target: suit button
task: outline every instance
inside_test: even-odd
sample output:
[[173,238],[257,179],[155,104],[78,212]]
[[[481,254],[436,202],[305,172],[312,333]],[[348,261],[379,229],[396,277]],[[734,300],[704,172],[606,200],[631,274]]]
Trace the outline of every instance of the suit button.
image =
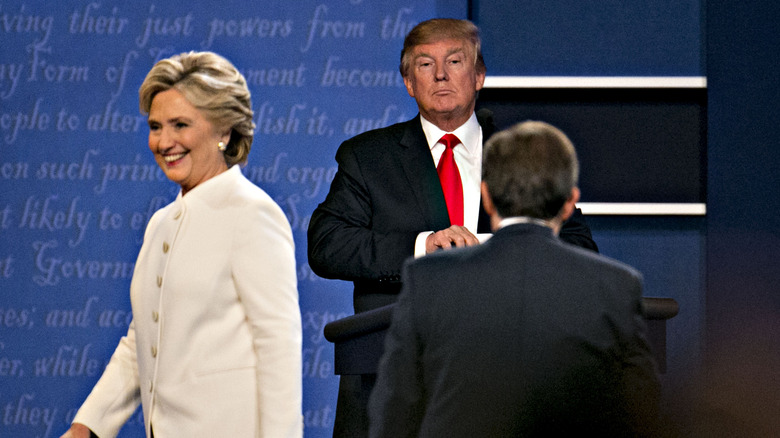
[[156,358],[157,354],[157,350],[156,346],[152,346],[151,349],[151,353],[153,358]]
[[157,311],[153,311],[152,314],[152,318],[154,322],[158,322],[159,318],[159,313]]
[[163,280],[162,276],[157,276],[157,283],[158,287],[161,287],[162,286],[162,282]]
[[149,381],[149,392],[152,392],[153,388],[153,382],[151,381]]
[[174,220],[178,220],[181,216],[182,212],[180,211],[178,211],[174,216]]
[[168,253],[170,247],[168,243],[166,242],[164,242],[162,247],[163,251],[163,253]]

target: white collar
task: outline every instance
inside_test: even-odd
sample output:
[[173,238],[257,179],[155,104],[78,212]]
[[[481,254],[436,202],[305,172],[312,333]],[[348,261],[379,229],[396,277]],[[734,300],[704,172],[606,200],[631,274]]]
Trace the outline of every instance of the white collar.
[[[461,141],[466,148],[470,155],[478,151],[480,144],[481,127],[478,122],[475,113],[472,113],[471,117],[461,126],[452,131]],[[431,149],[437,144],[443,135],[447,133],[420,115],[421,124],[427,140],[428,144]]]
[[553,225],[549,221],[537,218],[533,218],[524,216],[518,217],[511,217],[502,219],[499,223],[498,227],[499,229],[503,228],[507,226],[518,224],[532,224],[546,227],[554,229]]
[[233,165],[226,170],[202,182],[195,187],[189,190],[187,194],[183,195],[180,189],[176,199],[180,199],[187,202],[200,198],[211,199],[219,199],[225,197],[226,193],[226,185],[234,184],[234,182],[242,176],[240,165]]

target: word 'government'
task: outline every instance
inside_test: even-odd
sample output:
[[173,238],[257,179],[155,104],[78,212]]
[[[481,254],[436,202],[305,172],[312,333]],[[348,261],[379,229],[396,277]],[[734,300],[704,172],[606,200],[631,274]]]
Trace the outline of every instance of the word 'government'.
[[84,260],[78,259],[72,261],[51,255],[58,246],[57,240],[33,242],[33,248],[35,252],[34,265],[39,274],[33,276],[33,281],[40,286],[56,286],[62,279],[85,280],[110,279],[131,279],[135,264],[131,262],[117,261]]
[[248,86],[269,86],[267,87],[284,86],[303,87],[306,83],[304,73],[306,69],[302,62],[297,68],[278,68],[256,69],[248,69],[242,71]]

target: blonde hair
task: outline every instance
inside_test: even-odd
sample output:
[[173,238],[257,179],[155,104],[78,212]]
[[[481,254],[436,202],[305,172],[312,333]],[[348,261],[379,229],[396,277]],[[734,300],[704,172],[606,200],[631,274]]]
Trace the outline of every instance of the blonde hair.
[[244,77],[227,59],[212,52],[197,52],[191,51],[158,61],[148,73],[139,90],[139,102],[141,113],[148,115],[153,98],[159,93],[173,88],[182,93],[190,103],[204,113],[207,118],[217,126],[231,129],[230,140],[224,152],[226,162],[229,166],[246,163],[252,145],[255,126],[251,102],[251,96]]

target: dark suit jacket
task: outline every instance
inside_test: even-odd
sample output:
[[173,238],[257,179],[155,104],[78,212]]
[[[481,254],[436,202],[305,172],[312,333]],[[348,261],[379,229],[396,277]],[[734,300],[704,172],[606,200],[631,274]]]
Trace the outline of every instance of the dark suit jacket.
[[413,261],[404,266],[404,287],[393,315],[369,408],[371,437],[423,437],[601,436],[640,436],[650,434],[658,397],[658,379],[647,341],[641,301],[641,276],[636,270],[592,252],[562,243],[547,227],[522,223],[501,229],[483,245],[433,254]]
[[[403,262],[413,254],[415,238],[421,232],[442,230],[450,226],[446,205],[436,169],[418,115],[413,120],[366,132],[346,141],[339,147],[336,158],[339,167],[326,198],[313,213],[308,230],[308,258],[310,266],[317,275],[326,278],[353,281],[355,313],[393,303],[401,287],[400,273]],[[561,230],[561,239],[588,248],[597,249],[581,213],[577,211]],[[479,112],[478,117],[485,141],[496,131],[489,113]],[[489,219],[480,205],[479,232],[490,233]]]

